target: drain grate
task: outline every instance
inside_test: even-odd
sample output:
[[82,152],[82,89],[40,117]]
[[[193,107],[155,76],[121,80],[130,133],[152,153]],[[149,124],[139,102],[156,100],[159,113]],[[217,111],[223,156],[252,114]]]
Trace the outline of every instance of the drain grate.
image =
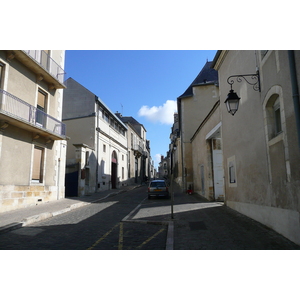
[[202,221],[198,221],[196,222],[189,222],[190,229],[191,231],[196,230],[207,230],[207,228],[204,222]]

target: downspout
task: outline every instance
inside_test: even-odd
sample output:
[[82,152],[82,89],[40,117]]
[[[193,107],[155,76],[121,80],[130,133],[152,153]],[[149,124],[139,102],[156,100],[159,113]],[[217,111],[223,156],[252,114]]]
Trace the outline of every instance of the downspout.
[[179,98],[177,98],[177,106],[179,122],[179,128],[181,143],[181,165],[182,165],[181,169],[182,187],[182,191],[186,190],[185,181],[186,181],[185,174],[184,166],[183,151],[183,142],[182,125],[182,110],[181,112],[182,106],[181,99]]
[[97,120],[96,135],[97,140],[96,145],[96,187],[95,192],[98,192],[98,188],[99,188],[98,184],[99,178],[99,110],[96,115]]
[[60,198],[59,196],[60,194],[60,172],[61,156],[61,151],[62,143],[60,140],[60,152],[58,160],[58,171],[57,186],[57,200],[61,199]]
[[99,99],[98,96],[95,95],[96,109],[97,109],[95,114],[96,120],[96,140],[97,138],[96,145],[96,177],[95,192],[98,192],[98,188],[99,174],[99,138],[99,109],[100,105],[98,103]]
[[297,78],[296,66],[294,50],[288,50],[289,63],[290,69],[291,81],[293,97],[294,106],[296,122],[299,150],[300,148],[300,109],[299,94],[299,90]]

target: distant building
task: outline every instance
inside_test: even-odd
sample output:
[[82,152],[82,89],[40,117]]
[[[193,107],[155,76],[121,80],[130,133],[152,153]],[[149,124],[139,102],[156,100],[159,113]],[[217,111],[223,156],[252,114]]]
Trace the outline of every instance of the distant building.
[[181,157],[178,162],[182,166],[177,170],[181,170],[176,179],[176,180],[181,186],[183,190],[185,190],[194,184],[194,173],[198,175],[201,171],[197,169],[194,170],[193,161],[193,155],[191,139],[199,126],[208,114],[213,106],[219,98],[217,82],[218,84],[218,72],[210,67],[213,62],[206,62],[206,63],[198,75],[183,94],[177,98],[179,129],[179,135],[177,138],[177,148],[180,147]]
[[66,145],[65,124],[61,123],[62,115],[62,105],[64,85],[64,70],[65,52],[61,50],[0,50],[0,57],[0,181],[0,212],[12,210],[62,198],[65,194],[65,186],[64,182]]
[[67,88],[64,95],[63,112],[63,119],[67,127],[67,135],[70,139],[68,143],[66,174],[66,196],[76,196],[87,195],[98,191],[118,188],[122,185],[127,184],[128,175],[127,168],[128,163],[127,148],[127,127],[104,103],[100,98],[73,79],[69,77],[66,82]]
[[150,179],[151,175],[151,171],[150,166],[151,162],[150,153],[150,142],[146,138],[146,130],[143,125],[136,120],[132,117],[126,117],[117,112],[116,115],[123,123],[127,125],[128,132],[127,133],[128,155],[128,183],[131,184],[136,183],[140,183],[144,182],[146,178]]
[[159,164],[158,171],[158,178],[163,179],[164,179],[168,180],[169,178],[170,171],[169,162],[169,158],[168,153],[166,157],[165,158],[162,154],[161,156],[161,160]]
[[169,152],[170,154],[170,168],[169,173],[172,173],[173,177],[173,179],[177,182],[178,182],[180,177],[179,174],[181,175],[182,173],[182,167],[181,160],[182,158],[181,153],[181,149],[180,145],[181,145],[180,139],[179,122],[178,113],[174,113],[174,121],[173,125],[171,129],[170,138]]

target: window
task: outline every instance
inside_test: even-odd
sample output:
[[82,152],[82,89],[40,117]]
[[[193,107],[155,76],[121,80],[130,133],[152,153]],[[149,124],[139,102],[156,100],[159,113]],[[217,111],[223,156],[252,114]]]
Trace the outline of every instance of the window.
[[233,156],[227,159],[228,172],[228,175],[229,187],[237,187],[237,182],[236,169],[235,156]]
[[40,183],[44,182],[43,181],[43,167],[44,153],[44,149],[36,146],[34,148],[33,160],[32,169],[32,181],[36,181]]
[[122,179],[124,179],[124,167],[122,167]]
[[45,114],[46,110],[46,106],[47,94],[40,90],[38,90],[37,108],[36,115],[36,124],[40,125],[44,127],[46,124],[46,116]]
[[108,122],[109,122],[109,118],[108,113],[105,112],[104,117],[105,121]]
[[125,136],[125,130],[121,127],[120,126],[120,131],[123,136]]
[[233,162],[230,162],[229,165],[229,182],[232,183],[236,183],[235,167],[234,166]]
[[89,161],[90,155],[89,151],[86,151],[85,156],[85,165],[88,166],[89,166]]
[[98,116],[104,118],[104,113],[102,107],[99,107],[98,112]]
[[0,88],[2,88],[2,80],[4,76],[4,66],[0,61]]
[[106,146],[107,145],[103,144],[103,152],[106,152]]
[[273,106],[274,114],[274,119],[275,125],[274,127],[275,131],[274,131],[276,136],[277,135],[282,131],[281,118],[280,107],[279,100],[278,98]]
[[274,138],[282,132],[282,125],[281,108],[278,94],[273,94],[269,99],[267,102],[265,109],[266,115],[267,129],[268,139],[269,141]]

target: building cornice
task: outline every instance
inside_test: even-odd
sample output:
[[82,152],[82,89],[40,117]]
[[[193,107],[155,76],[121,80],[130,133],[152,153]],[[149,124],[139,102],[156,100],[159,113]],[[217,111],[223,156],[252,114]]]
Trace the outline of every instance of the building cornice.
[[211,69],[212,68],[218,71],[224,60],[226,56],[229,51],[230,50],[218,50],[211,65]]
[[110,136],[110,135],[101,130],[98,126],[96,129],[96,131],[100,133],[111,140],[112,141],[117,144],[121,147],[125,149],[126,151],[127,149],[127,147],[126,147],[118,141]]

